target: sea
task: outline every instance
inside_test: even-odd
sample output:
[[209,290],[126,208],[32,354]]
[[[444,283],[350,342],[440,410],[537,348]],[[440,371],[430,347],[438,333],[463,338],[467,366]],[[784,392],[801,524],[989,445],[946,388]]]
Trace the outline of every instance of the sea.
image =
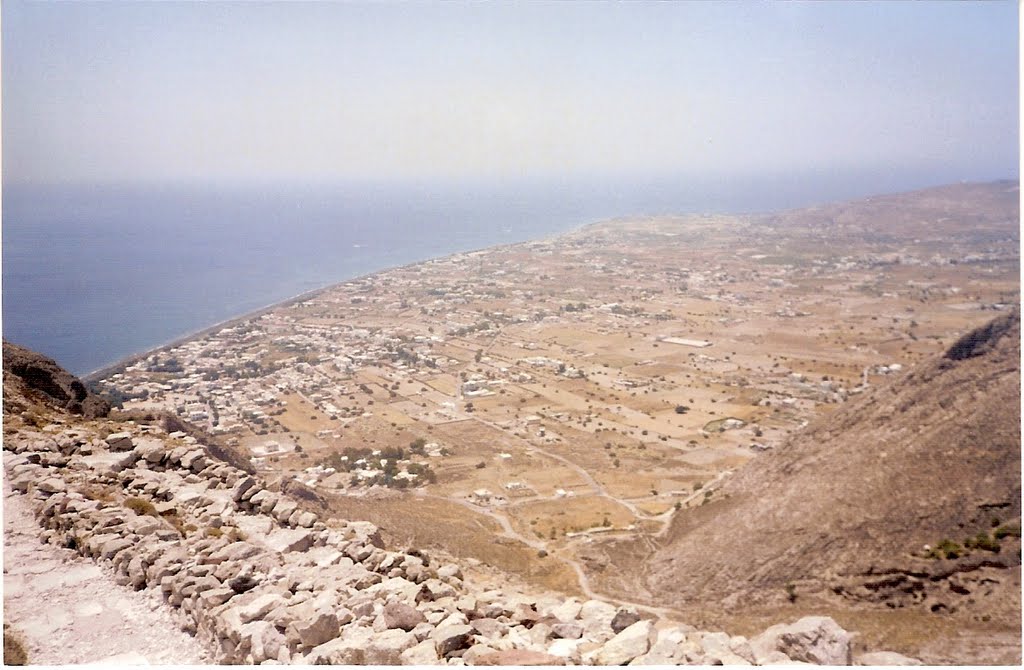
[[481,180],[460,183],[360,182],[301,184],[4,184],[2,196],[2,337],[43,353],[80,377],[200,330],[315,289],[388,268],[470,250],[552,236],[586,224],[618,216],[689,212],[750,212],[767,211],[939,184],[940,175],[863,173],[855,175],[814,174],[728,179],[702,178]]

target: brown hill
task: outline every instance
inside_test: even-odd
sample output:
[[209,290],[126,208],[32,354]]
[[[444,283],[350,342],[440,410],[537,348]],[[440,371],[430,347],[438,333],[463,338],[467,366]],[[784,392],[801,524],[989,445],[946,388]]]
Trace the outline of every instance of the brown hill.
[[[17,398],[39,402],[90,418],[107,416],[111,408],[110,402],[89,392],[83,382],[63,369],[53,360],[23,347],[3,340],[4,404],[18,403]],[[14,407],[5,407],[5,411],[13,411]]]
[[962,337],[945,355],[915,367],[888,386],[875,388],[794,436],[786,445],[754,460],[712,495],[708,504],[677,516],[663,541],[646,566],[646,587],[662,605],[677,606],[700,603],[704,606],[772,605],[813,593],[855,606],[913,607],[935,612],[956,611],[1011,621],[1020,614],[1020,315],[1016,311]]

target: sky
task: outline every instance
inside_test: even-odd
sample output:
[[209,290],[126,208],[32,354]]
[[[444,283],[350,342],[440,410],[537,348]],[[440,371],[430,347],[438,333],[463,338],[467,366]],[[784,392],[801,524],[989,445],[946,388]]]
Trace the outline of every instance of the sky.
[[1019,163],[1018,14],[1017,2],[718,3],[714,2],[186,3],[33,3],[5,0],[2,5],[3,181],[36,183],[384,179],[513,179],[565,175],[745,175],[879,169],[938,170],[966,180],[1016,177]]

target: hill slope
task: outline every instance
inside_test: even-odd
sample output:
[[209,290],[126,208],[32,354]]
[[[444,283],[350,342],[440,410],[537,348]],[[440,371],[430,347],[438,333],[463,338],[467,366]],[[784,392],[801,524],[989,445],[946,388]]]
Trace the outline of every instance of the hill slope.
[[109,402],[90,392],[81,381],[60,367],[54,360],[20,346],[3,340],[3,364],[5,388],[5,400],[12,399],[19,394],[28,400],[26,407],[33,402],[40,402],[63,409],[73,414],[83,415],[87,418],[105,417],[111,409]]
[[[883,603],[890,607],[918,606],[933,611],[961,611],[1019,620],[1020,510],[1020,316],[1012,312],[962,337],[945,355],[918,366],[888,386],[875,388],[794,436],[785,446],[754,460],[712,496],[711,503],[678,516],[646,568],[647,587],[666,605],[700,602],[708,606],[783,602],[795,594],[820,593],[854,603]],[[971,541],[986,548],[953,547],[981,533],[988,539]]]

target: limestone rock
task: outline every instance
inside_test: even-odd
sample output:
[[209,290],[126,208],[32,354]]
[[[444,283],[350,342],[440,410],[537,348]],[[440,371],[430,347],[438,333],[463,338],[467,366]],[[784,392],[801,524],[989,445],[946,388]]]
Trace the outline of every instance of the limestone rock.
[[66,491],[67,487],[63,480],[55,477],[51,477],[43,480],[36,484],[36,489],[48,494],[53,494]]
[[429,638],[420,642],[414,646],[404,651],[400,655],[400,661],[402,665],[437,665],[440,660],[436,648],[435,642]]
[[[255,479],[247,476],[242,479],[236,484],[232,490],[232,500],[238,502],[242,500],[245,494],[256,487],[257,483]],[[249,494],[250,498],[255,492]]]
[[856,659],[856,665],[865,666],[911,666],[924,665],[921,661],[895,652],[885,651],[876,651],[859,655]]
[[131,434],[126,432],[121,432],[107,435],[106,442],[111,451],[120,452],[124,452],[132,450],[134,446]]
[[313,535],[310,531],[303,529],[278,529],[273,532],[264,538],[264,543],[270,548],[280,553],[297,552],[303,552],[307,550],[312,546],[314,539]]
[[582,637],[583,633],[583,626],[578,623],[558,623],[551,626],[551,630],[554,636],[558,638],[571,639],[578,639]]
[[365,665],[364,652],[365,640],[336,638],[316,647],[305,657],[305,663],[313,665]]
[[242,623],[246,623],[261,618],[282,601],[281,596],[275,593],[266,593],[259,596],[244,605],[240,605],[237,611]]
[[398,629],[389,629],[372,637],[365,650],[364,663],[372,665],[400,665],[402,661],[401,653],[418,645],[417,640],[412,634]]
[[289,625],[289,638],[294,634],[303,646],[310,648],[318,646],[338,636],[339,632],[339,623],[336,615],[332,612],[320,610],[312,619],[295,621]]
[[609,639],[615,634],[611,629],[611,622],[616,614],[616,608],[604,602],[593,600],[583,603],[580,609],[579,618],[588,637],[601,641]]
[[469,625],[463,624],[439,626],[431,635],[431,639],[435,641],[438,654],[442,656],[446,656],[453,651],[466,647],[471,638],[473,630]]
[[478,665],[503,666],[556,666],[565,664],[565,658],[538,651],[527,649],[511,649],[503,651],[497,651],[482,657],[478,661]]
[[750,641],[750,646],[758,662],[772,651],[780,651],[793,660],[823,665],[848,665],[852,664],[851,635],[829,617],[805,617],[792,624],[780,624],[772,626]]
[[502,637],[509,630],[509,626],[492,618],[478,618],[468,623],[477,634],[487,638],[494,639]]
[[567,662],[573,664],[581,664],[581,646],[584,642],[582,640],[564,639],[557,639],[550,644],[547,649],[547,654],[563,659]]
[[407,604],[399,601],[386,604],[382,614],[385,624],[388,629],[400,629],[404,631],[412,631],[418,624],[427,621],[423,613]]
[[600,665],[623,665],[648,652],[657,636],[653,623],[642,619],[623,630],[610,640],[595,654],[595,662]]

